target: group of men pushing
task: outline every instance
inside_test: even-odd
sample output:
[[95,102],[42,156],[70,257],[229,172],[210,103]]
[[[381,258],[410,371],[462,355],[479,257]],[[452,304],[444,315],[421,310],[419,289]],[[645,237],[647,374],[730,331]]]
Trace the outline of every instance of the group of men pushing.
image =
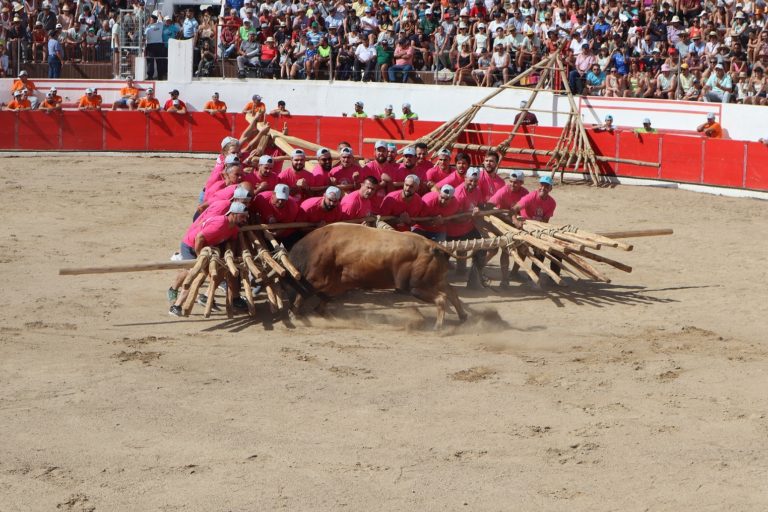
[[[396,230],[413,232],[436,241],[482,238],[470,216],[446,219],[456,214],[492,207],[511,210],[522,217],[546,222],[554,213],[556,204],[550,193],[553,184],[549,176],[541,177],[538,189],[530,192],[523,185],[523,172],[512,173],[508,182],[498,175],[499,155],[493,152],[486,154],[481,168],[470,167],[470,157],[465,153],[456,153],[451,166],[452,152],[446,149],[438,151],[436,162],[429,161],[427,146],[420,143],[404,149],[400,162],[396,146],[379,141],[375,144],[374,158],[361,166],[348,143],[339,144],[339,162],[334,162],[331,150],[322,147],[316,151],[316,165],[312,170],[306,169],[307,155],[301,148],[291,152],[289,164],[278,173],[275,169],[276,159],[266,154],[259,156],[256,165],[248,172],[244,172],[254,158],[243,152],[239,139],[228,137],[221,142],[222,150],[201,194],[193,222],[182,240],[180,254],[183,259],[195,259],[202,248],[236,240],[240,227],[250,223],[276,224],[306,222],[319,226],[340,221],[370,222],[370,216],[395,218],[388,223]],[[275,238],[288,249],[307,233],[307,229],[283,229],[275,231]],[[179,316],[184,298],[178,293],[185,276],[182,271],[170,288],[171,314]],[[468,285],[480,284],[479,265],[474,265]],[[245,300],[235,302],[245,307]]]

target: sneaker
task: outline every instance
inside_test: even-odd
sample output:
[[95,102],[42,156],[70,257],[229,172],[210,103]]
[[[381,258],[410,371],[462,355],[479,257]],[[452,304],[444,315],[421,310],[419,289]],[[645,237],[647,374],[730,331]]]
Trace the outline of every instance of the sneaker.
[[169,315],[178,317],[182,317],[183,316],[181,307],[176,305],[172,305],[169,310]]
[[178,296],[178,290],[172,289],[174,288],[169,288],[167,292],[167,297],[169,302],[174,304]]
[[[197,300],[198,304],[202,306],[206,306],[207,304],[207,299],[208,301],[207,295],[201,293],[201,294],[198,295],[198,299]],[[219,311],[219,307],[214,300],[212,307],[213,312],[214,311]]]
[[233,307],[237,308],[238,309],[246,309],[248,308],[248,304],[246,300],[242,297],[238,296],[233,301]]

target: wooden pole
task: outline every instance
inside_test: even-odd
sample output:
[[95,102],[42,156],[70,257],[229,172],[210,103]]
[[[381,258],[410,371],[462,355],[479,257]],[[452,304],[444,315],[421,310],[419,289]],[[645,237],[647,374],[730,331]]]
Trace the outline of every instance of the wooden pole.
[[624,238],[645,237],[660,236],[673,235],[674,233],[673,229],[667,228],[663,228],[659,229],[631,230],[598,233],[600,234],[598,235],[612,239],[617,238]]

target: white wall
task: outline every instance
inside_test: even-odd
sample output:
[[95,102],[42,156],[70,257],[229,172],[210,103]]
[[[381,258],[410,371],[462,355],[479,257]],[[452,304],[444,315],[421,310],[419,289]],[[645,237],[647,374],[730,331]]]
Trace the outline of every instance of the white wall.
[[[177,88],[192,110],[199,110],[214,92],[218,92],[231,111],[240,111],[254,94],[260,94],[270,109],[275,106],[278,100],[286,100],[289,111],[301,115],[340,116],[342,112],[351,113],[356,100],[365,102],[365,111],[370,115],[381,113],[385,105],[393,104],[398,113],[403,102],[409,102],[422,120],[445,121],[465,110],[496,90],[487,88],[429,85],[338,82],[295,80],[229,79],[206,79],[189,82],[182,80],[155,83],[157,95],[162,101],[168,98],[168,91]],[[576,98],[584,122],[595,123],[611,112],[617,125],[631,127],[639,126],[643,118],[650,117],[655,128],[688,131],[693,132],[698,124],[704,122],[707,112],[716,112],[731,139],[754,140],[768,136],[768,124],[765,120],[768,109],[756,106],[606,98]],[[86,87],[98,87],[106,103],[111,103],[122,85],[119,81],[52,80],[40,79],[33,81],[41,88],[47,89],[54,82],[61,91],[66,90],[71,101],[76,101]],[[542,93],[532,108],[549,111],[568,111],[568,101],[565,97]],[[479,122],[490,122],[510,125],[515,115],[516,111],[483,109],[475,119]],[[508,89],[496,96],[489,104],[517,107],[528,95],[527,91]],[[562,126],[567,117],[551,113],[536,113],[541,125]],[[0,102],[10,102],[11,79],[0,79]]]

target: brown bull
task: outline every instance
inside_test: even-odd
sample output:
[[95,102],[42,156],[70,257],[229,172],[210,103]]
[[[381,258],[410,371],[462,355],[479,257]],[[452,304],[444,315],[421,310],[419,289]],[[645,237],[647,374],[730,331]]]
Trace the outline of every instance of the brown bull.
[[467,316],[455,291],[447,280],[449,252],[432,241],[412,233],[374,229],[360,225],[339,223],[325,226],[310,233],[296,244],[290,251],[290,259],[318,295],[325,298],[332,298],[354,289],[391,289],[408,293],[421,300],[435,304],[438,308],[435,329],[442,327],[448,302],[452,304],[461,320],[465,320]]

